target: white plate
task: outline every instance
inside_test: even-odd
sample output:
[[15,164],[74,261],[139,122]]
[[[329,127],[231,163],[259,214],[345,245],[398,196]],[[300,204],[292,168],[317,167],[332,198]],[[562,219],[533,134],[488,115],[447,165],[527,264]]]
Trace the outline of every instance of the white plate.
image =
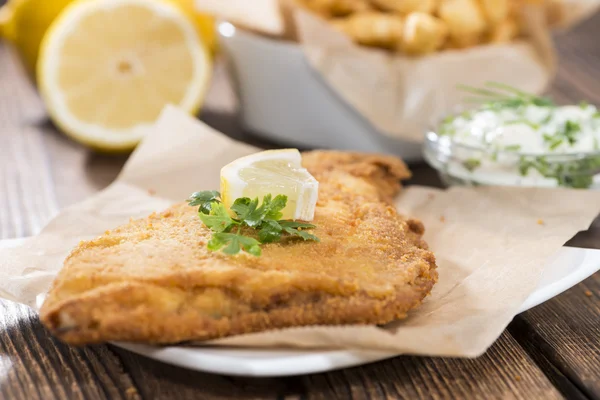
[[[175,346],[161,347],[127,343],[113,343],[115,345],[150,358],[195,370],[230,375],[261,377],[286,376],[322,372],[359,365],[394,357],[396,353],[372,351],[324,350],[268,350],[221,348],[214,347],[210,348]],[[600,270],[600,250],[562,247],[545,269],[539,287],[525,302],[521,308],[520,313],[544,302],[570,288]],[[0,247],[15,247],[23,240],[0,240]]]

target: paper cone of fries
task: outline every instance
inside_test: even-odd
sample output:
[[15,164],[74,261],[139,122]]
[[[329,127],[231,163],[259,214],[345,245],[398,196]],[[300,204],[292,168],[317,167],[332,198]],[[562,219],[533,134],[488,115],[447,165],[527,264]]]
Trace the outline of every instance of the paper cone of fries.
[[569,28],[597,10],[600,0],[281,0],[260,0],[249,2],[230,0],[197,0],[197,7],[202,11],[215,13],[239,26],[279,40],[296,40],[302,48],[307,61],[320,75],[327,85],[383,134],[410,141],[421,141],[424,130],[433,122],[464,104],[464,94],[456,87],[462,84],[478,86],[490,81],[500,82],[536,94],[545,91],[554,73],[556,57],[551,37],[551,30]]

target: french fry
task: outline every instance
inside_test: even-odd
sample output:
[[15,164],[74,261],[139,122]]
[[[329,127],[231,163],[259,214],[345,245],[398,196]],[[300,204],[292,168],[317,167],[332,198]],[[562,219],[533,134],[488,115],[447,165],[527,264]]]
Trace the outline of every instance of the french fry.
[[327,18],[345,16],[357,12],[361,12],[369,10],[371,8],[368,0],[296,0],[299,4],[307,9]]
[[518,22],[513,18],[507,18],[494,26],[491,30],[489,36],[488,41],[495,44],[508,43],[514,40],[519,34],[520,28]]
[[484,14],[487,20],[490,25],[494,26],[506,20],[508,16],[510,7],[509,0],[480,0],[481,6]]
[[412,55],[419,55],[450,49],[462,49],[488,43],[509,43],[520,35],[524,27],[521,22],[523,8],[527,6],[544,7],[549,26],[559,26],[564,18],[565,0],[287,0],[293,1],[307,9],[327,19],[337,29],[345,33],[356,43],[367,46],[384,48]]
[[415,12],[409,14],[406,18],[404,24],[404,31],[401,43],[400,49],[408,54],[417,55],[424,55],[435,51],[443,45],[448,35],[448,29],[445,23],[441,20],[427,13]]
[[402,37],[403,31],[403,23],[402,18],[396,15],[372,11],[354,14],[348,17],[334,20],[332,22],[335,27],[348,35],[356,42],[363,45],[380,47],[392,49],[398,46]]
[[565,6],[562,0],[547,0],[546,5],[546,16],[547,22],[550,27],[555,27],[559,26],[564,22],[565,16]]
[[443,47],[446,49],[464,49],[477,46],[484,43],[484,36],[479,34],[475,35],[465,35],[458,37],[449,37],[446,46]]
[[480,6],[476,0],[441,0],[440,6],[438,11],[441,19],[447,24],[451,40],[458,48],[469,47],[478,44],[482,35],[488,26]]
[[375,6],[383,10],[395,12],[402,14],[408,14],[414,12],[433,13],[437,5],[438,0],[371,0],[371,3]]

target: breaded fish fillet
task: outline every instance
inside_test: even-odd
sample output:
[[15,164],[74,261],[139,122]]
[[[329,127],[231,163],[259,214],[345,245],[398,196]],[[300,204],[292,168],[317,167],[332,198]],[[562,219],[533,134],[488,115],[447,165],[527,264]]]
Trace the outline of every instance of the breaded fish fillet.
[[320,243],[290,239],[283,242],[263,245],[261,257],[244,254],[233,256],[208,251],[205,245],[212,234],[199,219],[196,208],[183,203],[112,230],[94,240],[81,243],[67,258],[41,310],[41,320],[54,335],[71,344],[83,344],[107,341],[138,341],[158,343],[173,343],[191,340],[203,340],[276,328],[320,324],[383,324],[403,317],[429,293],[437,279],[435,259],[422,239],[423,227],[421,222],[399,216],[390,202],[400,189],[400,180],[409,177],[409,172],[401,161],[393,157],[340,152],[318,151],[303,154],[303,163],[320,183],[314,223]]

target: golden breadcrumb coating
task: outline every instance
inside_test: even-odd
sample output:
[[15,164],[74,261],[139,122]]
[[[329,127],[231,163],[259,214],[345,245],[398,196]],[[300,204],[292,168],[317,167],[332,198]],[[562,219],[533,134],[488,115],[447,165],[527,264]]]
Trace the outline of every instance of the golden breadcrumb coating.
[[91,241],[81,243],[67,258],[41,310],[42,323],[55,335],[71,345],[109,341],[130,341],[164,343],[204,340],[277,328],[321,324],[381,324],[405,317],[409,310],[419,305],[437,280],[435,260],[422,238],[423,228],[421,222],[399,216],[390,202],[400,189],[399,180],[409,178],[409,173],[404,164],[394,157],[330,151],[317,151],[303,154],[303,163],[321,184],[314,222],[320,243],[287,238],[283,242],[263,245],[260,258],[245,254],[233,256],[207,251],[206,245],[211,233],[198,218],[197,209],[181,202],[164,211],[119,227]]

